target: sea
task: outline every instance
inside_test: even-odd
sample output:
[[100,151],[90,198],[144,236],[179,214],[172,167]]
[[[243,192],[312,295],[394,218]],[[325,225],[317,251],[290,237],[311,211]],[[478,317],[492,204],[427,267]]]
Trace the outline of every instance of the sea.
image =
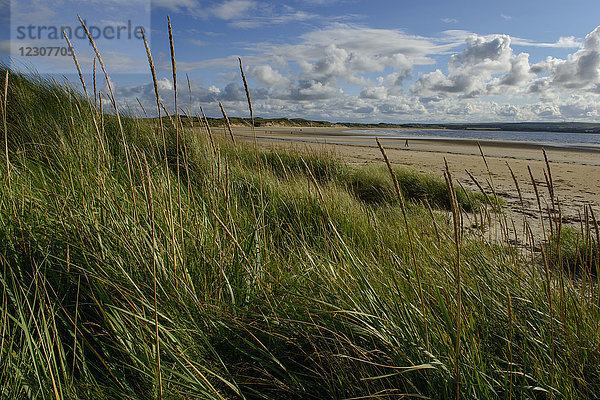
[[[585,150],[592,151],[600,151],[600,134],[590,133],[532,132],[488,130],[457,130],[435,129],[404,129],[398,130],[388,129],[382,130],[370,129],[368,130],[350,130],[343,132],[352,138],[360,137],[366,139],[382,138],[403,140],[433,140],[473,141],[521,144],[538,146]],[[339,140],[344,137],[336,135]]]

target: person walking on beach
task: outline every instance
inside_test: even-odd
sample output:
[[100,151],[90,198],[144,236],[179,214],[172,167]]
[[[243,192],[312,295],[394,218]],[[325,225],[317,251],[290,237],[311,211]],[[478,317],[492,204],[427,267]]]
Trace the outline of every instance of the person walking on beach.
[[405,143],[404,147],[409,147],[408,139],[405,139]]

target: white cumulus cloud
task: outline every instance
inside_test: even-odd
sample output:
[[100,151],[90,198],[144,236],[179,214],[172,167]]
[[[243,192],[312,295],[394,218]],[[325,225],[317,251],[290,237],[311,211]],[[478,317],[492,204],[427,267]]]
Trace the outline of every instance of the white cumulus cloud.
[[[377,29],[354,25],[334,23],[299,36],[290,43],[249,43],[242,51],[247,74],[251,79],[251,93],[256,114],[266,117],[300,117],[338,121],[392,122],[411,121],[435,122],[444,121],[463,121],[594,120],[600,117],[600,26],[581,40],[567,35],[551,43],[539,43],[503,34],[478,35],[462,30],[444,31],[438,38],[410,35],[400,30]],[[182,72],[208,67],[222,70],[222,82],[206,87],[193,85],[193,107],[203,105],[208,113],[219,110],[211,104],[222,100],[231,116],[247,113],[244,90],[239,79],[237,54],[226,58],[177,63]],[[132,99],[138,98],[152,110],[153,92],[151,84],[137,87],[118,87],[119,94]],[[572,54],[562,58],[552,57],[540,60],[539,53],[556,48],[573,48]],[[164,77],[160,82],[166,106],[169,100],[172,83]],[[222,14],[223,18],[239,14],[232,11]],[[244,21],[236,17],[228,23]],[[529,47],[530,53],[521,50]]]
[[261,84],[267,86],[284,86],[288,84],[289,80],[285,77],[278,71],[273,69],[270,65],[260,65],[259,66],[248,68],[248,74],[256,79]]
[[540,79],[556,87],[567,89],[594,89],[600,82],[600,27],[598,27],[586,36],[581,49],[571,55],[566,59],[562,59],[549,57],[544,61],[534,65],[534,71],[547,73],[550,76]]

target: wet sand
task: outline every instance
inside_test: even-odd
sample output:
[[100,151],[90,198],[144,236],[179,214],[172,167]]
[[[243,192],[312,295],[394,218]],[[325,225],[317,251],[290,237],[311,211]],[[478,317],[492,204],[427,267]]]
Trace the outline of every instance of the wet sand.
[[[442,176],[445,157],[455,178],[471,190],[478,191],[476,184],[468,177],[467,170],[491,193],[490,182],[493,181],[496,192],[503,197],[511,214],[522,215],[520,200],[507,164],[512,168],[521,188],[528,218],[535,220],[537,213],[537,203],[528,170],[530,168],[538,184],[544,206],[549,197],[544,176],[545,164],[541,146],[493,141],[480,142],[489,166],[489,175],[476,141],[468,140],[410,140],[407,148],[404,139],[383,139],[382,141],[392,164],[413,168],[417,170]],[[579,225],[579,213],[584,205],[590,204],[600,218],[600,152],[587,150],[550,147],[545,149],[550,163],[555,193],[559,197],[564,222]],[[343,133],[352,128],[288,128],[262,127],[255,130],[260,147],[293,148],[331,152],[354,166],[383,162],[374,138],[366,138]],[[252,140],[252,132],[246,128],[235,128],[235,134],[245,140]]]

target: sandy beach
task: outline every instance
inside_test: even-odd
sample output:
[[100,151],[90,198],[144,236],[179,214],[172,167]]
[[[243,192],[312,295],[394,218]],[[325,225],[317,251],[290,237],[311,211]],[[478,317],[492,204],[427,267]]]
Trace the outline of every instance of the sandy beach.
[[[527,217],[536,225],[537,203],[528,170],[530,166],[544,201],[548,198],[544,175],[545,162],[541,146],[508,142],[480,142],[488,163],[491,175],[487,170],[476,141],[422,140],[411,140],[407,148],[403,139],[382,139],[391,162],[396,165],[409,167],[417,170],[442,176],[445,157],[455,178],[471,190],[478,191],[476,184],[468,177],[467,169],[489,192],[491,179],[497,193],[504,198],[508,208],[514,215],[522,215],[522,209],[514,182],[507,164],[511,167],[520,185],[524,199]],[[555,192],[560,200],[564,223],[579,225],[583,205],[590,204],[600,215],[600,152],[552,147],[545,149],[551,168]],[[260,147],[282,147],[325,151],[335,154],[352,165],[362,165],[383,162],[374,138],[366,138],[345,134],[350,128],[288,128],[262,127],[255,130]],[[252,140],[252,131],[247,128],[235,128],[235,134],[245,140]]]

